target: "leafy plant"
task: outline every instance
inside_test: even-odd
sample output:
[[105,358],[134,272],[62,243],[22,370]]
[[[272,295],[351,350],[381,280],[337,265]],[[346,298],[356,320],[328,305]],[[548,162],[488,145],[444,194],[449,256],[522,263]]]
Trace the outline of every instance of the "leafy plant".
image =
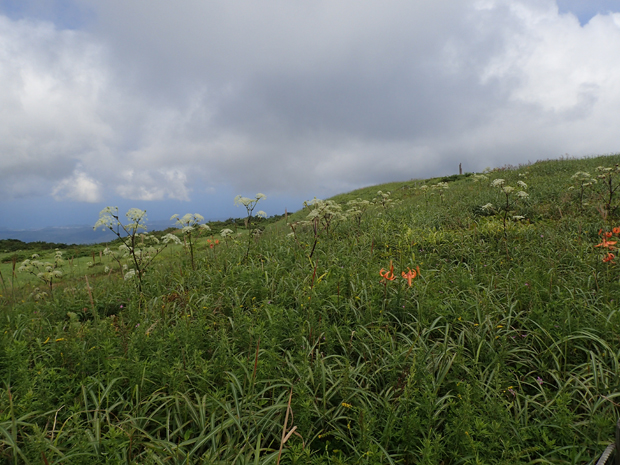
[[[507,238],[507,219],[509,214],[513,213],[518,201],[526,199],[530,196],[525,191],[528,187],[526,183],[521,180],[517,181],[517,186],[521,188],[521,190],[516,190],[513,186],[507,185],[504,179],[499,178],[492,181],[491,186],[498,189],[504,197],[504,202],[499,206],[503,212],[502,218],[503,224],[504,237]],[[512,219],[519,220],[524,218],[519,215],[514,215]],[[483,209],[488,209],[492,208],[492,204],[488,204],[483,207]]]
[[131,257],[135,269],[131,269],[124,274],[124,278],[129,279],[137,275],[138,281],[138,290],[142,293],[142,282],[144,273],[155,258],[171,242],[180,244],[179,238],[170,233],[163,236],[161,240],[154,236],[138,232],[142,230],[146,232],[146,211],[132,208],[125,214],[129,223],[123,224],[119,218],[118,207],[106,207],[100,213],[100,217],[93,229],[100,227],[111,230],[123,242],[119,248],[124,255]]
[[[61,269],[64,263],[62,251],[56,250],[54,257],[53,262],[44,262],[39,260],[40,256],[37,254],[33,254],[31,258],[24,260],[18,270],[20,272],[25,272],[35,276],[41,281],[45,283],[48,287],[50,294],[53,294],[53,282],[63,276],[62,270]],[[38,293],[41,298],[44,293]]]
[[615,166],[611,167],[598,166],[595,170],[598,173],[597,178],[601,180],[601,184],[604,190],[602,191],[601,196],[604,203],[600,211],[604,218],[607,218],[609,214],[613,215],[618,207],[617,205],[613,205],[615,193],[620,186],[620,182],[618,182],[617,178],[620,173],[620,164],[616,164]]
[[[249,233],[248,236],[248,240],[245,258],[247,260],[249,253],[251,244],[254,237],[255,225],[252,221],[253,216],[253,212],[259,201],[266,199],[265,195],[259,192],[253,199],[239,195],[235,197],[234,201],[237,206],[241,205],[245,207],[247,215],[245,219],[245,226]],[[257,212],[256,216],[266,218],[267,216],[263,210]]]
[[[588,172],[578,171],[571,178],[576,185],[579,192],[579,199],[580,207],[582,208],[587,205],[584,201],[584,196],[586,189],[594,186],[597,182],[597,180],[591,176]],[[575,189],[575,186],[571,186],[569,190]]]
[[173,215],[169,220],[176,220],[176,224],[181,228],[186,246],[189,250],[192,269],[195,270],[194,253],[194,245],[192,239],[192,234],[197,230],[210,231],[211,228],[206,224],[202,223],[204,221],[204,217],[198,213],[192,214],[188,213],[183,216],[180,219],[178,214]]

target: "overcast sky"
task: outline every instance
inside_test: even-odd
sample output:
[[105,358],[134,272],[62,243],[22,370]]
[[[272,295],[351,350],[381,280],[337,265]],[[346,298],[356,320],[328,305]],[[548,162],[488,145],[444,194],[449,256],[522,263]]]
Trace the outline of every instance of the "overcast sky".
[[106,204],[146,209],[153,220],[190,212],[212,218],[244,215],[232,202],[235,194],[268,196],[261,208],[271,215],[299,209],[304,199],[321,198],[371,184],[456,173],[461,162],[465,171],[569,155],[580,156],[620,152],[620,8],[619,0],[390,0],[360,2],[356,0],[221,0],[0,0],[0,227],[13,228],[95,223],[99,212]]

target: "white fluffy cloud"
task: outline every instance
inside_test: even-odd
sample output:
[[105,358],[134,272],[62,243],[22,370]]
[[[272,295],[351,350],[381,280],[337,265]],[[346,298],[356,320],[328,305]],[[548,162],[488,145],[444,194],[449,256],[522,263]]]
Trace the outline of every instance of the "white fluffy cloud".
[[53,197],[57,200],[69,200],[94,203],[102,201],[102,193],[101,184],[97,181],[89,177],[85,173],[75,170],[71,177],[62,180],[53,188],[52,193]]
[[121,175],[125,182],[116,188],[116,192],[122,197],[129,199],[149,201],[158,200],[162,200],[166,198],[170,198],[178,200],[189,200],[189,190],[186,185],[187,181],[187,176],[182,172],[178,170],[172,170],[160,169],[154,172],[150,170],[144,170],[140,172],[133,170],[124,171]]
[[62,30],[47,22],[0,18],[0,194],[3,198],[53,194],[54,198],[95,202],[114,195],[137,200],[191,199],[192,193],[223,185],[237,189],[325,195],[364,184],[451,172],[462,162],[467,170],[569,154],[582,155],[620,151],[620,61],[620,13],[598,14],[582,27],[574,15],[560,13],[552,0],[414,2],[403,0],[374,3],[320,1],[301,3],[282,0],[260,5],[253,1],[151,3],[147,9],[139,0],[74,0],[91,9],[93,20],[80,30]]

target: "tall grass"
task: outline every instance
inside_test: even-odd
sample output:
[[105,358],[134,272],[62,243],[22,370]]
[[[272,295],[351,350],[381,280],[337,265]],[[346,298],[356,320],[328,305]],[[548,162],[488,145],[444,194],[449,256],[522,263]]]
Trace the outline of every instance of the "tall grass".
[[[513,183],[527,170],[530,200],[519,208],[527,220],[508,222],[505,235],[501,216],[483,214],[479,206],[498,202],[498,193],[487,184],[474,183],[466,176],[452,176],[442,198],[424,197],[417,181],[392,185],[392,198],[403,202],[390,208],[371,208],[358,220],[338,220],[318,239],[310,226],[299,226],[293,239],[283,223],[270,226],[247,252],[247,237],[222,242],[212,249],[204,238],[196,242],[193,268],[180,247],[165,253],[144,277],[141,293],[116,270],[89,277],[90,289],[81,275],[68,276],[49,299],[33,300],[31,287],[24,283],[2,294],[0,331],[0,459],[6,463],[275,464],[499,464],[592,464],[612,440],[619,411],[620,271],[616,263],[603,263],[596,245],[599,229],[616,225],[614,217],[603,218],[596,210],[596,190],[590,191],[590,208],[582,208],[579,196],[567,190],[573,173],[620,162],[620,155],[595,159],[550,161],[489,173]],[[373,199],[380,186],[333,198],[343,204],[352,198]],[[410,288],[399,272],[419,266],[421,272]],[[385,282],[378,271],[393,262],[397,279]],[[302,220],[301,211],[288,221]]]

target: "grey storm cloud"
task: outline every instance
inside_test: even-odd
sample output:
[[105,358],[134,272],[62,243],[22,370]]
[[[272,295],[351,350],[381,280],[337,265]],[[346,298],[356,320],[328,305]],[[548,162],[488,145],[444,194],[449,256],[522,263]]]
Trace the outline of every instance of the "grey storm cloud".
[[4,197],[51,194],[56,198],[96,202],[112,194],[141,200],[190,199],[193,191],[225,185],[238,189],[287,193],[331,193],[371,183],[451,172],[461,161],[468,170],[557,156],[566,152],[578,155],[618,151],[620,136],[613,128],[620,126],[620,63],[612,58],[620,55],[620,13],[599,14],[582,26],[574,15],[560,13],[552,0],[494,1],[311,1],[146,2],[135,0],[74,0],[79,10],[89,12],[81,26],[69,31],[46,21],[0,18],[0,180]]

